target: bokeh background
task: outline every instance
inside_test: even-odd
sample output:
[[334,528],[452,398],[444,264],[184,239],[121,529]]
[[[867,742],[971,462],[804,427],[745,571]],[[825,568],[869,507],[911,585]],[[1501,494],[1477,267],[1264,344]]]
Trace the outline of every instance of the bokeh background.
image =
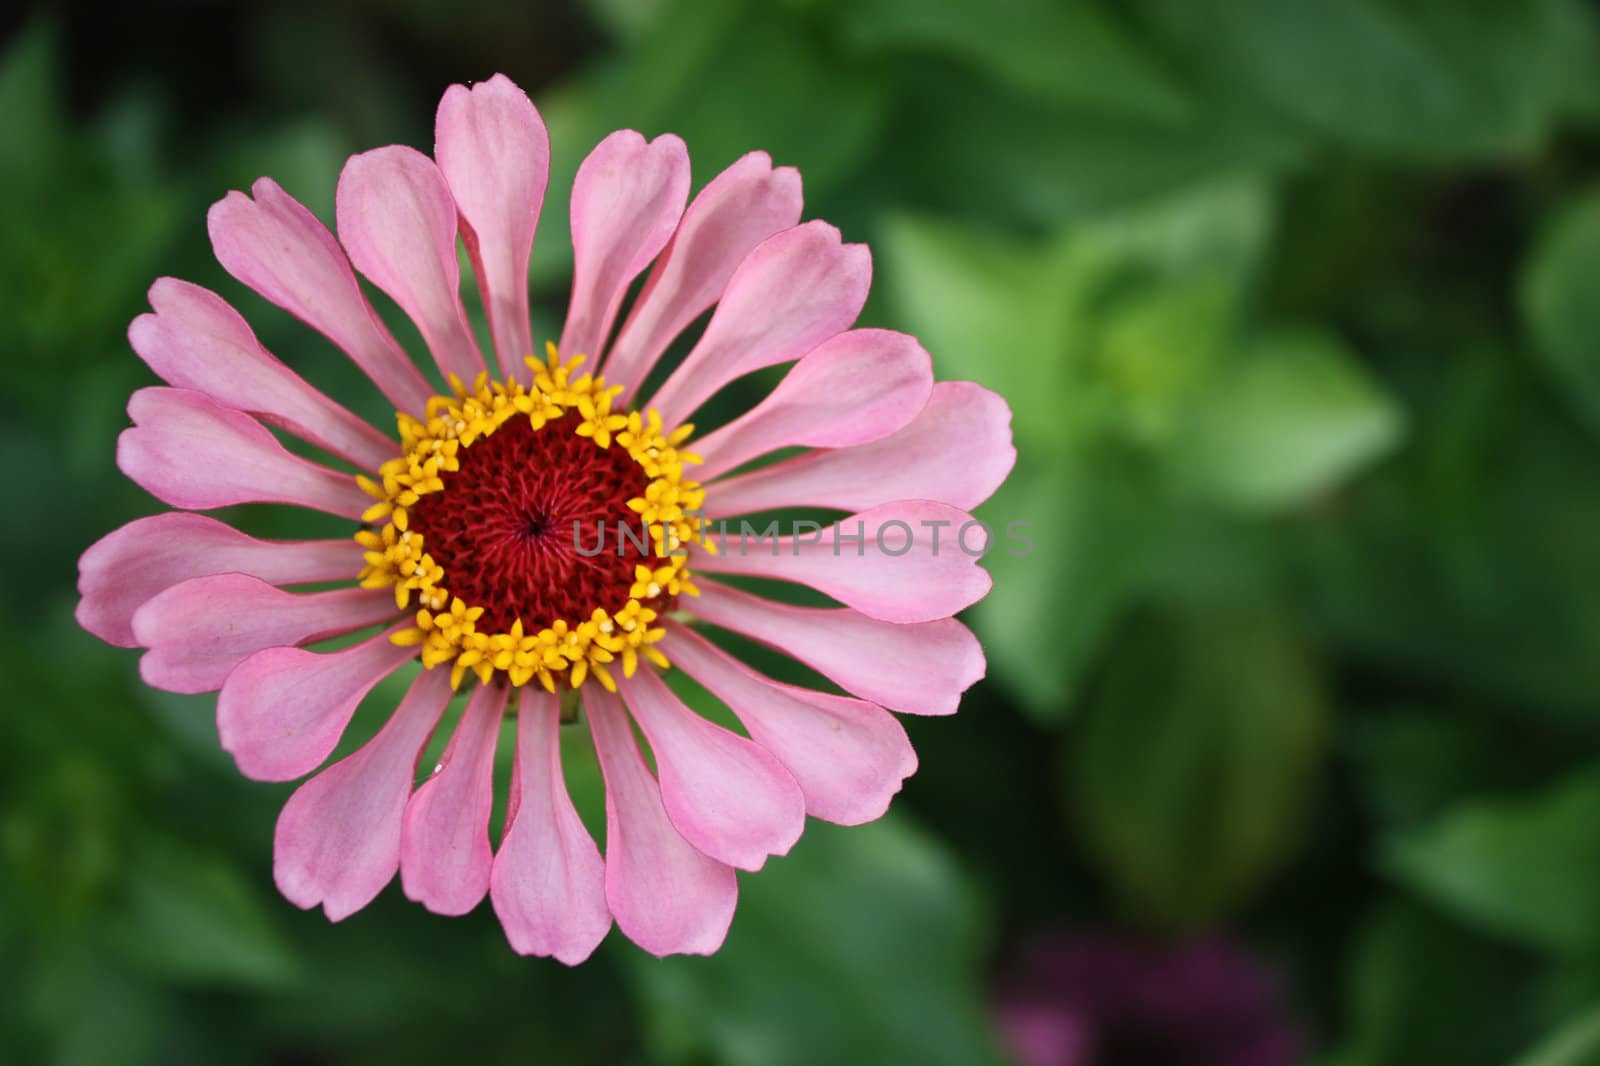
[[[1580,0],[990,0],[671,0],[482,5],[460,0],[101,4],[23,4],[0,16],[0,517],[6,609],[0,628],[0,1058],[39,1063],[352,1063],[987,1064],[1007,1061],[993,1011],[1019,961],[1058,937],[1110,939],[1154,967],[1198,938],[1231,943],[1277,988],[1272,1020],[1322,1066],[1567,1066],[1600,1061],[1600,18]],[[432,109],[445,85],[499,70],[530,90],[550,126],[556,160],[535,257],[536,337],[557,335],[567,273],[566,192],[580,157],[611,128],[684,135],[699,184],[751,147],[803,170],[808,212],[873,245],[877,282],[864,321],[918,333],[944,376],[980,380],[1010,400],[1021,461],[984,517],[1033,522],[1034,554],[990,559],[996,590],[970,615],[992,664],[955,719],[908,721],[922,764],[884,821],[855,831],[813,824],[791,855],[742,880],[743,898],[725,950],[712,959],[652,960],[616,934],[579,970],[512,955],[486,905],[465,920],[434,918],[390,889],[367,911],[335,926],[278,898],[269,876],[273,819],[290,788],[245,782],[217,746],[209,698],[175,698],[139,684],[134,654],[104,647],[72,623],[76,555],[110,528],[159,507],[114,471],[126,394],[153,379],[123,338],[154,276],[176,273],[237,299],[271,349],[349,402],[368,394],[327,345],[244,292],[209,258],[205,208],[268,173],[328,219],[342,159],[376,143],[432,144]],[[1164,1038],[1157,1007],[1069,1066],[1244,1062],[1220,1007],[1211,1046]],[[1102,1022],[1068,987],[1032,991],[1091,1029]],[[568,772],[593,816],[593,758],[574,742]],[[278,515],[245,513],[252,529],[287,534]]]

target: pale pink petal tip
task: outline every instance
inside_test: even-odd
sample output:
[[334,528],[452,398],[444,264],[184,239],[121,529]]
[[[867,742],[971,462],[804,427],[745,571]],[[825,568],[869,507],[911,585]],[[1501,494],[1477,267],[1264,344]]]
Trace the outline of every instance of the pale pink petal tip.
[[469,383],[486,368],[460,300],[456,205],[435,162],[418,151],[404,146],[386,146],[350,157],[340,175],[336,195],[336,215],[339,237],[357,269],[395,301],[417,325],[442,372]]
[[433,390],[399,346],[364,296],[344,251],[327,227],[307,208],[269,178],[261,178],[252,187],[253,198],[235,190],[214,204],[208,213],[208,228],[216,258],[230,274],[265,298],[324,334],[355,361],[397,409],[420,415]]
[[591,685],[585,689],[585,710],[605,781],[607,816],[605,882],[607,902],[622,932],[651,955],[711,954],[720,948],[730,927],[737,900],[738,886],[734,869],[705,855],[686,841],[669,819],[656,781],[643,760],[619,699]]
[[989,536],[970,514],[934,501],[910,500],[883,505],[849,517],[824,530],[787,537],[770,538],[730,537],[716,555],[697,547],[693,552],[696,571],[766,577],[807,585],[875,619],[895,623],[919,623],[950,617],[986,596],[993,582],[978,562]]
[[435,670],[420,672],[403,701],[376,736],[352,754],[310,779],[291,796],[277,820],[274,844],[274,878],[282,894],[297,906],[308,909],[320,904],[331,921],[339,921],[369,904],[395,876],[399,866],[402,815],[413,784],[418,760],[451,697],[447,672]]
[[244,503],[263,502],[297,505],[356,520],[372,503],[353,478],[291,454],[269,431],[251,416],[223,406],[202,393],[185,389],[150,387],[134,392],[127,407],[135,426],[122,432],[117,443],[117,466],[133,481],[170,506],[201,511]]
[[812,506],[856,511],[865,510],[896,500],[929,499],[969,511],[989,498],[1006,479],[1017,459],[1010,426],[1011,413],[1003,398],[969,381],[936,383],[925,407],[906,426],[883,438],[851,447],[811,452],[716,482],[711,495],[722,515],[740,515],[793,506]]
[[190,694],[218,690],[232,669],[251,654],[267,648],[295,646],[389,621],[397,614],[391,592],[350,587],[315,593],[291,594],[246,574],[231,573],[193,578],[165,590],[140,607],[133,617],[133,631],[140,645],[150,649],[140,661],[140,672],[147,684],[170,691]]
[[796,360],[854,323],[865,303],[871,282],[871,255],[865,244],[844,244],[837,228],[815,219],[775,234],[752,250],[735,270],[700,340],[650,401],[668,425],[683,423],[706,400],[731,381],[762,368]]
[[305,381],[263,348],[244,318],[220,296],[204,288],[173,278],[159,278],[148,291],[153,312],[137,316],[127,331],[132,347],[154,372],[171,385],[205,393],[221,405],[257,415],[358,466],[374,469],[395,455],[397,444]]
[[132,626],[135,611],[158,593],[190,578],[228,572],[249,574],[278,586],[346,579],[360,568],[362,548],[351,539],[290,542],[259,541],[211,517],[171,511],[134,520],[97,541],[80,557],[78,587],[81,598],[74,615],[85,630],[118,647],[139,647]]
[[272,648],[250,655],[230,673],[219,694],[216,714],[222,747],[232,754],[242,774],[257,780],[289,781],[313,771],[331,754],[364,696],[379,682],[415,656],[415,649],[393,645],[388,631],[334,653],[316,653],[297,648]]
[[778,759],[761,746],[702,717],[683,704],[654,670],[644,669],[619,683],[623,699],[648,741],[655,758],[663,803],[673,826],[695,847],[710,857],[745,870],[760,870],[769,855],[785,855],[803,832],[806,802],[798,784]]
[[858,697],[898,712],[927,715],[955,714],[962,693],[985,676],[986,662],[980,643],[967,627],[954,618],[915,624],[896,624],[875,620],[853,609],[801,607],[773,602],[707,579],[699,579],[700,595],[682,600],[682,606],[697,617],[770,646],[807,665]]
[[469,88],[456,84],[446,90],[435,116],[435,157],[461,217],[461,234],[473,264],[502,372],[526,382],[528,373],[523,358],[533,352],[529,315],[528,265],[548,180],[550,150],[547,129],[529,97],[502,73]]
[[580,165],[571,195],[571,228],[575,259],[573,285],[567,320],[559,346],[563,357],[586,355],[588,369],[597,366],[630,282],[650,264],[670,240],[682,217],[689,187],[689,160],[685,144],[671,133],[648,142],[633,130],[620,130],[605,138]]
[[456,916],[471,911],[488,892],[492,859],[489,824],[493,802],[493,771],[495,750],[507,696],[506,687],[494,683],[476,688],[438,765],[407,802],[402,826],[400,865],[402,886],[407,897],[436,913]]
[[[842,448],[884,438],[906,426],[927,405],[933,386],[931,359],[915,338],[888,330],[862,329],[838,334],[799,360],[771,394],[749,412],[695,442],[694,450],[705,462],[695,470],[696,479],[706,481],[749,460],[785,447]],[[718,498],[719,510],[729,513]]]
[[770,680],[679,623],[669,623],[669,635],[661,646],[673,663],[723,701],[743,723],[754,741],[772,753],[793,774],[804,793],[808,815],[844,825],[864,824],[881,816],[917,766],[917,758],[903,727],[888,711],[865,701],[803,689]]
[[517,726],[517,744],[510,805],[504,837],[493,862],[490,879],[490,898],[513,949],[521,954],[553,957],[570,966],[588,958],[610,930],[612,920],[606,901],[604,863],[594,841],[579,818],[565,786],[561,764],[559,711],[555,697],[526,687],[521,692]]
[[717,300],[740,262],[762,240],[799,222],[803,204],[800,174],[792,167],[773,168],[766,152],[750,152],[709,182],[691,202],[665,251],[659,257],[603,366],[607,381],[632,393],[674,339]]

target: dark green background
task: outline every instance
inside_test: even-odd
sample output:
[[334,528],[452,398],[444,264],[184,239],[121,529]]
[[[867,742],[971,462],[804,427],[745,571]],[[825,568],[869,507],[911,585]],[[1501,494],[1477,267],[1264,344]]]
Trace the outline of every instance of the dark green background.
[[[481,6],[436,0],[307,4],[51,5],[7,14],[0,56],[0,523],[6,608],[0,651],[0,1056],[47,1063],[994,1063],[984,998],[991,976],[1040,928],[1115,928],[1164,939],[1220,928],[1244,940],[1284,978],[1289,1009],[1325,1066],[1565,1066],[1600,1061],[1600,196],[1600,19],[1579,0],[998,0],[787,0]],[[529,89],[550,125],[556,161],[535,258],[536,337],[557,335],[568,269],[565,199],[578,159],[613,127],[684,135],[699,184],[751,147],[803,170],[808,212],[873,245],[877,281],[865,321],[918,333],[945,377],[977,379],[1009,398],[1021,460],[982,515],[1034,522],[1035,554],[991,560],[997,588],[971,616],[992,664],[955,719],[908,721],[923,764],[883,823],[851,831],[813,824],[790,856],[749,877],[726,949],[713,959],[653,961],[616,934],[579,970],[512,955],[486,905],[466,920],[437,919],[390,891],[339,926],[279,899],[269,878],[273,818],[290,788],[245,782],[217,747],[209,698],[176,698],[140,686],[133,653],[104,648],[72,623],[75,557],[106,530],[158,506],[114,470],[126,394],[153,380],[123,339],[151,279],[170,272],[216,288],[245,308],[268,346],[339,396],[365,395],[327,345],[246,294],[210,259],[203,214],[226,191],[269,173],[327,218],[343,157],[377,143],[431,146],[433,106],[445,85],[499,70]],[[593,811],[593,759],[575,732],[568,771]],[[256,529],[307,532],[268,514],[245,514]]]

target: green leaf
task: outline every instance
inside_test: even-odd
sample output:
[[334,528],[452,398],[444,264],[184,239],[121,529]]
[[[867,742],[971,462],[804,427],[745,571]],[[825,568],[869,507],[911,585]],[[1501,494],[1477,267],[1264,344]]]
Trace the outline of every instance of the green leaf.
[[[182,1024],[171,992],[123,968],[85,945],[73,945],[43,959],[32,971],[27,989],[29,1007],[53,1037],[47,1061],[64,1066],[103,1066],[108,1063],[137,1064],[162,1062],[161,1047]],[[84,1018],[85,1004],[94,1004],[94,1022],[87,1025]],[[9,1046],[21,1034],[7,1034]]]
[[660,28],[662,11],[668,7],[666,0],[585,0],[582,6],[593,20],[601,25],[613,36],[629,43],[635,42],[645,35]]
[[953,57],[1018,90],[1060,104],[1073,104],[1168,120],[1182,119],[1189,110],[1180,90],[1148,53],[1095,3],[1078,0],[999,0],[985,4],[931,3],[918,0],[854,0],[834,6],[841,28],[857,46],[882,50],[924,50]]
[[1593,7],[1569,2],[1560,6],[1558,14],[1563,23],[1562,37],[1565,44],[1564,85],[1568,115],[1592,127],[1600,118],[1600,65],[1593,60],[1600,48],[1600,15]]
[[1211,0],[1174,4],[1147,1],[1140,6],[1150,23],[1235,113],[1256,113],[1263,122],[1285,121],[1367,151],[1404,159],[1471,159],[1529,152],[1542,142],[1569,101],[1575,66],[1570,49],[1575,4],[1565,0],[1534,0],[1515,4],[1494,0]]
[[1414,443],[1339,499],[1338,520],[1302,524],[1300,547],[1313,568],[1319,624],[1369,661],[1473,697],[1472,701],[1523,717],[1563,718],[1586,727],[1594,721],[1594,693],[1600,690],[1600,552],[1600,480],[1595,477],[1597,451],[1594,438],[1535,392],[1512,354],[1486,350],[1457,352],[1440,341],[1437,352],[1449,354],[1450,373],[1429,368],[1431,383],[1415,406]]
[[52,22],[37,20],[12,37],[0,58],[0,113],[6,116],[6,136],[0,139],[0,174],[11,180],[27,180],[43,158],[53,157],[59,150],[65,131],[65,117],[60,103],[61,83],[58,56],[58,32]]
[[1190,121],[1176,123],[1062,107],[980,83],[952,93],[948,74],[942,70],[908,81],[886,151],[908,198],[913,197],[951,211],[996,222],[1049,228],[1095,221],[1109,212],[1136,209],[1196,188],[1247,177],[1284,172],[1304,161],[1308,151],[1303,136],[1240,121],[1231,112],[1206,112]]
[[1257,274],[1274,232],[1274,194],[1260,175],[1241,174],[1186,187],[1180,192],[1139,206],[1102,215],[1090,222],[1081,223],[1070,231],[1090,259],[1118,270],[1161,279],[1179,279],[1195,275],[1224,274],[1234,285],[1243,286]]
[[1070,318],[1064,296],[1078,267],[1064,244],[1019,240],[1005,235],[948,222],[900,216],[889,219],[878,244],[884,278],[900,316],[931,353],[940,379],[972,379],[1004,396],[1013,408],[1013,428],[1020,441],[1037,444],[1062,441],[1068,428],[1058,409],[1067,384],[1065,357]]
[[1069,312],[1064,355],[1069,365],[1069,381],[1063,398],[1075,416],[1061,420],[1099,439],[1108,439],[1152,457],[1170,444],[1177,429],[1188,420],[1235,343],[1249,285],[1259,265],[1271,229],[1269,196],[1257,181],[1236,181],[1207,186],[1135,211],[1121,212],[1068,231],[1067,253],[1073,269],[1058,300]]
[[1536,351],[1556,387],[1592,429],[1600,433],[1600,189],[1574,201],[1559,215],[1535,248],[1521,275],[1520,294],[1522,311]]
[[1282,616],[1261,608],[1221,608],[1147,619],[1120,638],[1065,754],[1070,811],[1087,848],[1124,905],[1143,919],[1166,927],[1197,928],[1217,921],[1245,900],[1294,848],[1302,811],[1309,799],[1323,747],[1327,710],[1308,647]]
[[110,344],[123,351],[122,331],[132,304],[129,297],[148,284],[157,257],[175,231],[179,193],[175,183],[162,180],[155,162],[158,118],[149,100],[131,92],[117,97],[91,123],[70,124],[65,118],[66,89],[59,75],[58,36],[46,22],[19,36],[0,63],[0,114],[7,114],[7,135],[0,150],[0,186],[16,192],[0,199],[0,290],[7,293],[8,313],[0,317],[0,348],[18,354],[12,363],[17,382],[57,393],[60,374],[79,371]]
[[1538,752],[1528,740],[1519,743],[1517,760],[1507,759],[1503,720],[1476,717],[1457,707],[1442,713],[1396,708],[1358,717],[1345,724],[1346,741],[1357,768],[1357,783],[1370,815],[1386,827],[1405,828],[1425,822],[1473,794],[1517,784],[1517,778],[1547,774],[1550,753]]
[[741,899],[726,946],[713,957],[655,960],[633,950],[627,955],[657,1048],[666,1048],[668,1061],[759,1066],[859,1062],[915,1062],[930,1066],[998,1063],[988,1032],[980,982],[980,953],[984,920],[975,897],[949,855],[900,816],[892,816],[870,825],[847,829],[813,822],[789,856],[771,860],[760,874],[741,879]]
[[[845,180],[872,147],[888,115],[889,87],[880,64],[852,62],[819,42],[812,26],[782,5],[759,5],[695,0],[663,13],[663,22],[674,30],[647,38],[645,48],[635,55],[621,90],[627,111],[645,124],[640,129],[668,128],[681,135],[690,146],[701,183],[751,150],[766,149],[777,163],[797,166],[803,174],[808,201],[813,203]],[[707,20],[707,8],[720,6],[731,12],[714,31],[703,35],[705,49],[685,58],[681,28]]]
[[131,963],[167,979],[258,986],[283,984],[297,975],[298,961],[273,919],[276,901],[269,904],[255,884],[242,876],[238,868],[226,860],[192,851],[175,842],[151,837],[135,857],[126,873],[124,905],[111,917],[110,938]]
[[1344,1038],[1322,1066],[1501,1066],[1524,1040],[1527,1016],[1534,1012],[1535,983],[1526,959],[1473,934],[1410,902],[1388,902],[1360,929],[1347,972]]
[[1517,1058],[1513,1066],[1600,1066],[1600,1010],[1595,1010],[1573,1020],[1538,1045],[1528,1053]]
[[1052,455],[1110,416],[1136,438],[1174,418],[1173,406],[1192,391],[1234,329],[1234,315],[1270,236],[1270,200],[1259,182],[1246,180],[1206,186],[1169,200],[1067,229],[1051,240],[1030,240],[975,226],[906,216],[891,217],[878,244],[884,279],[899,316],[933,354],[940,377],[973,379],[999,392],[1011,405],[1020,450],[1046,447]]
[[1258,181],[1240,181],[1199,188],[1181,197],[1069,229],[1053,240],[1027,240],[981,228],[906,216],[891,219],[879,244],[884,276],[902,320],[932,352],[941,377],[974,379],[998,391],[1010,403],[1020,459],[1016,472],[979,514],[1001,532],[1012,523],[1025,523],[1036,546],[1028,555],[1011,555],[1009,542],[986,559],[996,587],[972,615],[999,678],[1040,722],[1058,721],[1069,710],[1080,679],[1168,533],[1168,507],[1150,456],[1184,423],[1229,349],[1246,288],[1270,234],[1270,200]]
[[998,547],[983,560],[994,581],[992,592],[972,611],[969,619],[983,641],[992,673],[1036,720],[1046,724],[1063,720],[1074,706],[1073,699],[1113,625],[1129,603],[1167,530],[1161,502],[1141,470],[1112,456],[1067,455],[1055,461],[1022,462],[994,498],[978,510],[978,517],[994,526]]
[[1404,423],[1400,408],[1339,342],[1330,336],[1308,331],[1278,331],[1254,343],[1236,367],[1219,381],[1184,442],[1174,452],[1176,474],[1188,489],[1244,512],[1270,512],[1302,506],[1396,446]]
[[1149,453],[1167,448],[1203,397],[1230,349],[1240,294],[1236,282],[1221,271],[1213,271],[1158,284],[1102,308],[1094,315],[1092,335],[1088,330],[1071,352],[1076,374],[1074,389],[1094,409],[1091,416],[1097,430]]
[[1383,848],[1382,863],[1390,875],[1469,921],[1530,946],[1560,952],[1588,951],[1600,947],[1600,766],[1571,775],[1554,786],[1531,796],[1466,804],[1426,826],[1397,835]]

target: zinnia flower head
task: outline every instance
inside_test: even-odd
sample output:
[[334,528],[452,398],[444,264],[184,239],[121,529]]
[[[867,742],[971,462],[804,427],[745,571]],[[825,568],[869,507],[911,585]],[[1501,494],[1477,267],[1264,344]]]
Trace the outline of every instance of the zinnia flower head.
[[[471,87],[451,86],[438,106],[434,157],[397,145],[352,156],[337,183],[336,236],[270,178],[216,202],[207,219],[216,256],[231,276],[324,335],[356,362],[397,411],[392,437],[314,389],[266,350],[221,296],[179,279],[159,279],[129,333],[133,348],[168,385],[135,392],[116,456],[123,473],[175,510],[136,520],[95,543],[81,558],[79,623],[113,645],[147,648],[139,667],[148,684],[183,693],[217,691],[220,741],[248,777],[279,782],[312,773],[333,753],[361,700],[384,678],[420,660],[411,688],[376,736],[299,787],[277,821],[274,878],[289,900],[338,920],[364,907],[399,872],[405,894],[439,914],[465,914],[488,894],[515,950],[577,962],[588,956],[613,924],[653,954],[715,951],[732,921],[739,869],[755,870],[796,843],[806,814],[849,825],[879,817],[917,761],[894,712],[947,715],[985,668],[981,648],[954,615],[987,593],[988,576],[954,538],[1014,462],[1005,402],[971,383],[933,383],[927,352],[903,333],[851,328],[869,292],[870,254],[822,221],[801,223],[801,177],[751,152],[688,198],[691,168],[683,141],[619,130],[590,152],[570,192],[575,281],[559,342],[534,346],[527,271],[548,176],[548,133],[530,100],[504,76]],[[557,730],[580,702],[606,784],[605,858],[581,822],[565,788]],[[335,514],[358,527],[352,538],[260,541],[197,511],[268,502]],[[722,538],[711,520],[792,506],[837,509],[842,537]],[[736,660],[700,632],[705,622],[792,655],[849,696],[780,684]],[[754,409],[696,440],[688,419],[728,382],[786,362],[794,367]],[[407,356],[363,294],[359,273],[414,321],[439,371],[436,380]],[[841,605],[799,608],[744,592],[705,575],[748,575],[810,585]],[[515,769],[499,848],[489,840],[495,753],[507,715],[515,718]],[[662,679],[679,668],[732,709],[748,737],[694,714]],[[472,690],[438,765],[414,788],[420,758],[458,688]],[[493,343],[479,345],[459,293],[458,241],[472,263]],[[651,395],[643,384],[674,338],[714,306],[698,341]],[[285,449],[275,429],[327,453],[317,461]],[[752,460],[797,447],[802,454],[749,469]],[[650,271],[618,329],[631,282]]]
[[1284,1010],[1278,986],[1259,963],[1229,941],[1213,938],[1175,946],[1140,943],[1104,935],[1048,935],[1034,940],[999,986],[997,1010],[1002,1036],[1022,1066],[1295,1066],[1303,1060],[1303,1041]]

